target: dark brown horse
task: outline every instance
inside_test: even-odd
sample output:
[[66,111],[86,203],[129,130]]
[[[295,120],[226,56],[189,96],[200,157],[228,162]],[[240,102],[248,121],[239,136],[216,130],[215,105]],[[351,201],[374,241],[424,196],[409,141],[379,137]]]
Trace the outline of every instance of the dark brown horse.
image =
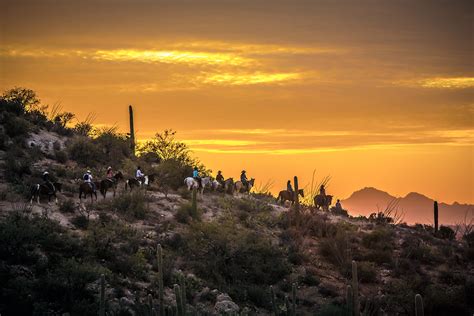
[[[278,196],[276,200],[278,204],[279,200],[281,204],[283,204],[287,201],[291,201],[291,205],[293,205],[295,201],[294,200],[294,192],[286,191],[288,190],[282,190],[284,191],[280,191]],[[304,197],[304,191],[303,189],[299,189],[298,192],[298,194],[302,197]]]
[[329,207],[332,203],[332,195],[327,195],[323,196],[319,194],[314,197],[314,203],[316,208],[318,209],[322,208],[324,211],[328,211],[329,209]]
[[104,179],[100,182],[100,192],[105,200],[108,189],[112,188],[113,190],[113,195],[115,198],[118,182],[124,178],[122,173],[119,170],[114,176],[110,178]]
[[40,196],[48,196],[48,202],[51,202],[51,198],[53,197],[55,198],[55,202],[57,203],[57,199],[56,192],[61,192],[62,184],[57,182],[56,182],[48,184],[44,183],[40,184],[35,184],[31,186],[30,191],[31,198],[30,200],[30,204],[32,204],[34,198],[35,200],[36,198],[38,205],[40,202]]
[[92,203],[93,201],[93,196],[95,196],[95,200],[97,200],[97,190],[100,190],[101,186],[100,187],[100,182],[94,182],[96,191],[94,191],[91,184],[89,183],[84,183],[81,183],[79,187],[79,197],[80,201],[82,199],[82,195],[84,195],[84,198],[87,198],[87,195],[90,194],[91,200]]
[[125,181],[125,189],[126,191],[128,187],[129,188],[131,192],[134,189],[132,188],[144,186],[145,187],[150,186],[155,180],[155,174],[149,174],[151,175],[146,175],[144,176],[142,181],[140,181],[136,178],[129,178],[129,179]]

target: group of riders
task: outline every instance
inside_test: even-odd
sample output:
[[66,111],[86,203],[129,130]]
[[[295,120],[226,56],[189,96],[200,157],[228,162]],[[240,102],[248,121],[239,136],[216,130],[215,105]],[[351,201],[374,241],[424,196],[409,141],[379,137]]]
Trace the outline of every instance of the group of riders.
[[[82,177],[83,183],[87,184],[92,192],[95,193],[97,189],[96,182],[93,181],[94,179],[90,170],[87,170]],[[47,188],[50,192],[55,192],[57,189],[51,178],[51,177],[48,171],[44,171],[42,176],[43,182],[43,186]],[[326,189],[324,184],[322,184],[319,189],[319,194],[318,198],[322,201],[322,205],[330,206],[332,197],[326,195]],[[111,166],[109,166],[106,171],[105,178],[103,181],[110,181],[110,184],[116,186],[118,179],[119,179]],[[242,170],[240,176],[240,181],[242,184],[242,188],[244,192],[249,192],[252,186],[245,170]],[[148,184],[146,180],[147,176],[143,172],[140,166],[138,166],[135,172],[135,179],[139,186],[146,184]],[[281,190],[279,197],[284,193],[288,197],[285,199],[294,202],[295,193],[290,180],[287,181],[286,192]],[[219,170],[214,181],[217,182],[218,186],[224,189],[226,188],[226,180],[223,175],[221,170]],[[194,167],[192,174],[192,178],[199,184],[199,188],[203,189],[203,182],[197,167]],[[336,201],[335,208],[338,209],[343,209],[339,200]],[[302,194],[302,190],[299,190],[298,194]]]

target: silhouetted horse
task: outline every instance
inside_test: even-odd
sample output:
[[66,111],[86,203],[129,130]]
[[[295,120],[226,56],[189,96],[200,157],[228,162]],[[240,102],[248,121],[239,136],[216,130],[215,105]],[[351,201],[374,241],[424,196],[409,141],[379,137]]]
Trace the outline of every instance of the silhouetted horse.
[[229,178],[225,180],[224,185],[224,192],[229,194],[233,194],[234,190],[234,182],[233,178]]
[[318,209],[321,207],[323,210],[328,211],[329,209],[329,207],[332,203],[332,195],[329,195],[323,196],[319,194],[314,197],[314,203],[316,208]]
[[[93,201],[93,196],[95,196],[96,201],[97,199],[97,192],[93,190],[91,184],[89,183],[84,183],[81,183],[79,187],[79,198],[81,201],[82,197],[83,194],[85,199],[89,193],[90,194],[91,200],[91,204]],[[96,190],[100,190],[101,187],[99,182],[94,182],[96,189]]]
[[61,192],[62,187],[62,183],[54,182],[52,186],[45,183],[32,185],[30,189],[31,198],[30,200],[30,204],[32,204],[34,198],[35,200],[36,198],[38,205],[40,202],[40,196],[44,196],[44,195],[48,196],[48,201],[49,203],[54,195],[55,201],[57,204],[57,199],[56,192]]
[[119,170],[114,176],[110,178],[104,179],[100,182],[100,191],[104,199],[106,198],[106,194],[108,190],[108,189],[112,188],[113,190],[113,195],[115,198],[118,182],[124,178],[122,173]]
[[[283,204],[287,201],[291,201],[292,206],[293,205],[295,201],[294,200],[294,192],[286,191],[288,190],[282,190],[284,191],[280,191],[278,196],[276,200],[278,202],[280,201],[281,204]],[[303,189],[299,189],[298,192],[299,195],[303,197],[304,197],[304,191]]]
[[129,178],[125,183],[125,189],[126,191],[129,187],[131,191],[134,187],[149,186],[155,181],[155,174],[151,174],[149,175],[145,175],[142,183],[138,179],[134,178]]

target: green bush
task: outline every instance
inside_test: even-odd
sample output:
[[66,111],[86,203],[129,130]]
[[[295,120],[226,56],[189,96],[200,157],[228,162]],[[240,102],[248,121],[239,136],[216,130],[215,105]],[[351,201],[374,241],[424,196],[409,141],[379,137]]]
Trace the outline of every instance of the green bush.
[[243,228],[236,229],[234,221],[226,221],[222,223],[195,223],[190,226],[188,231],[183,235],[184,245],[182,252],[188,259],[188,265],[202,278],[211,282],[216,286],[227,286],[231,291],[231,296],[241,300],[245,299],[245,288],[251,285],[268,286],[284,278],[290,272],[284,251],[270,241],[265,235]]
[[352,256],[351,251],[351,246],[347,235],[344,230],[340,230],[333,238],[325,238],[321,240],[319,249],[322,255],[331,263],[335,265],[343,276],[348,276],[350,272]]
[[175,218],[178,222],[187,224],[188,223],[192,220],[199,221],[201,217],[201,214],[199,209],[195,212],[193,208],[191,203],[183,203],[178,209],[175,215]]
[[455,236],[455,233],[453,229],[447,226],[440,226],[438,233],[438,236],[441,238],[450,240],[454,240]]
[[370,262],[369,262],[361,261],[363,262],[358,262],[358,276],[361,283],[373,283],[377,281],[377,272],[374,264]]
[[71,223],[76,227],[80,229],[87,229],[89,224],[89,220],[86,215],[82,214],[79,214],[71,219]]
[[70,158],[75,161],[85,166],[96,166],[100,162],[101,152],[100,148],[96,144],[92,143],[90,139],[86,137],[77,137],[70,141],[67,145],[67,150]]
[[67,162],[68,160],[68,155],[66,151],[57,150],[56,152],[55,150],[55,158],[58,162],[63,164]]
[[73,199],[64,199],[66,200],[62,200],[59,204],[59,211],[63,213],[73,213],[75,208],[75,203]]
[[117,196],[116,198],[112,200],[112,208],[116,211],[123,215],[129,219],[144,219],[149,210],[149,206],[148,205],[149,199],[144,191],[140,190],[135,190],[135,191]]

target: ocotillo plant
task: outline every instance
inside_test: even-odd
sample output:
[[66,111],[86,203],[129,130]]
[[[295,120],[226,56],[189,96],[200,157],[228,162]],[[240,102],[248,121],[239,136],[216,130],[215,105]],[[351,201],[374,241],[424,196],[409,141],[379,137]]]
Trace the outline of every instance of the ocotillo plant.
[[164,316],[165,314],[164,301],[164,294],[163,273],[163,259],[162,248],[160,244],[158,244],[157,249],[157,254],[158,274],[159,294],[159,300],[160,316]]
[[358,279],[357,262],[353,260],[352,263],[352,280],[353,300],[353,315],[356,316],[360,316],[360,309],[359,292]]
[[438,202],[436,201],[434,201],[434,233],[437,234],[438,232]]
[[100,284],[100,306],[99,315],[101,316],[105,316],[105,278],[104,274],[101,275]]
[[422,296],[420,294],[416,294],[415,297],[415,315],[418,316],[424,316],[424,309]]

